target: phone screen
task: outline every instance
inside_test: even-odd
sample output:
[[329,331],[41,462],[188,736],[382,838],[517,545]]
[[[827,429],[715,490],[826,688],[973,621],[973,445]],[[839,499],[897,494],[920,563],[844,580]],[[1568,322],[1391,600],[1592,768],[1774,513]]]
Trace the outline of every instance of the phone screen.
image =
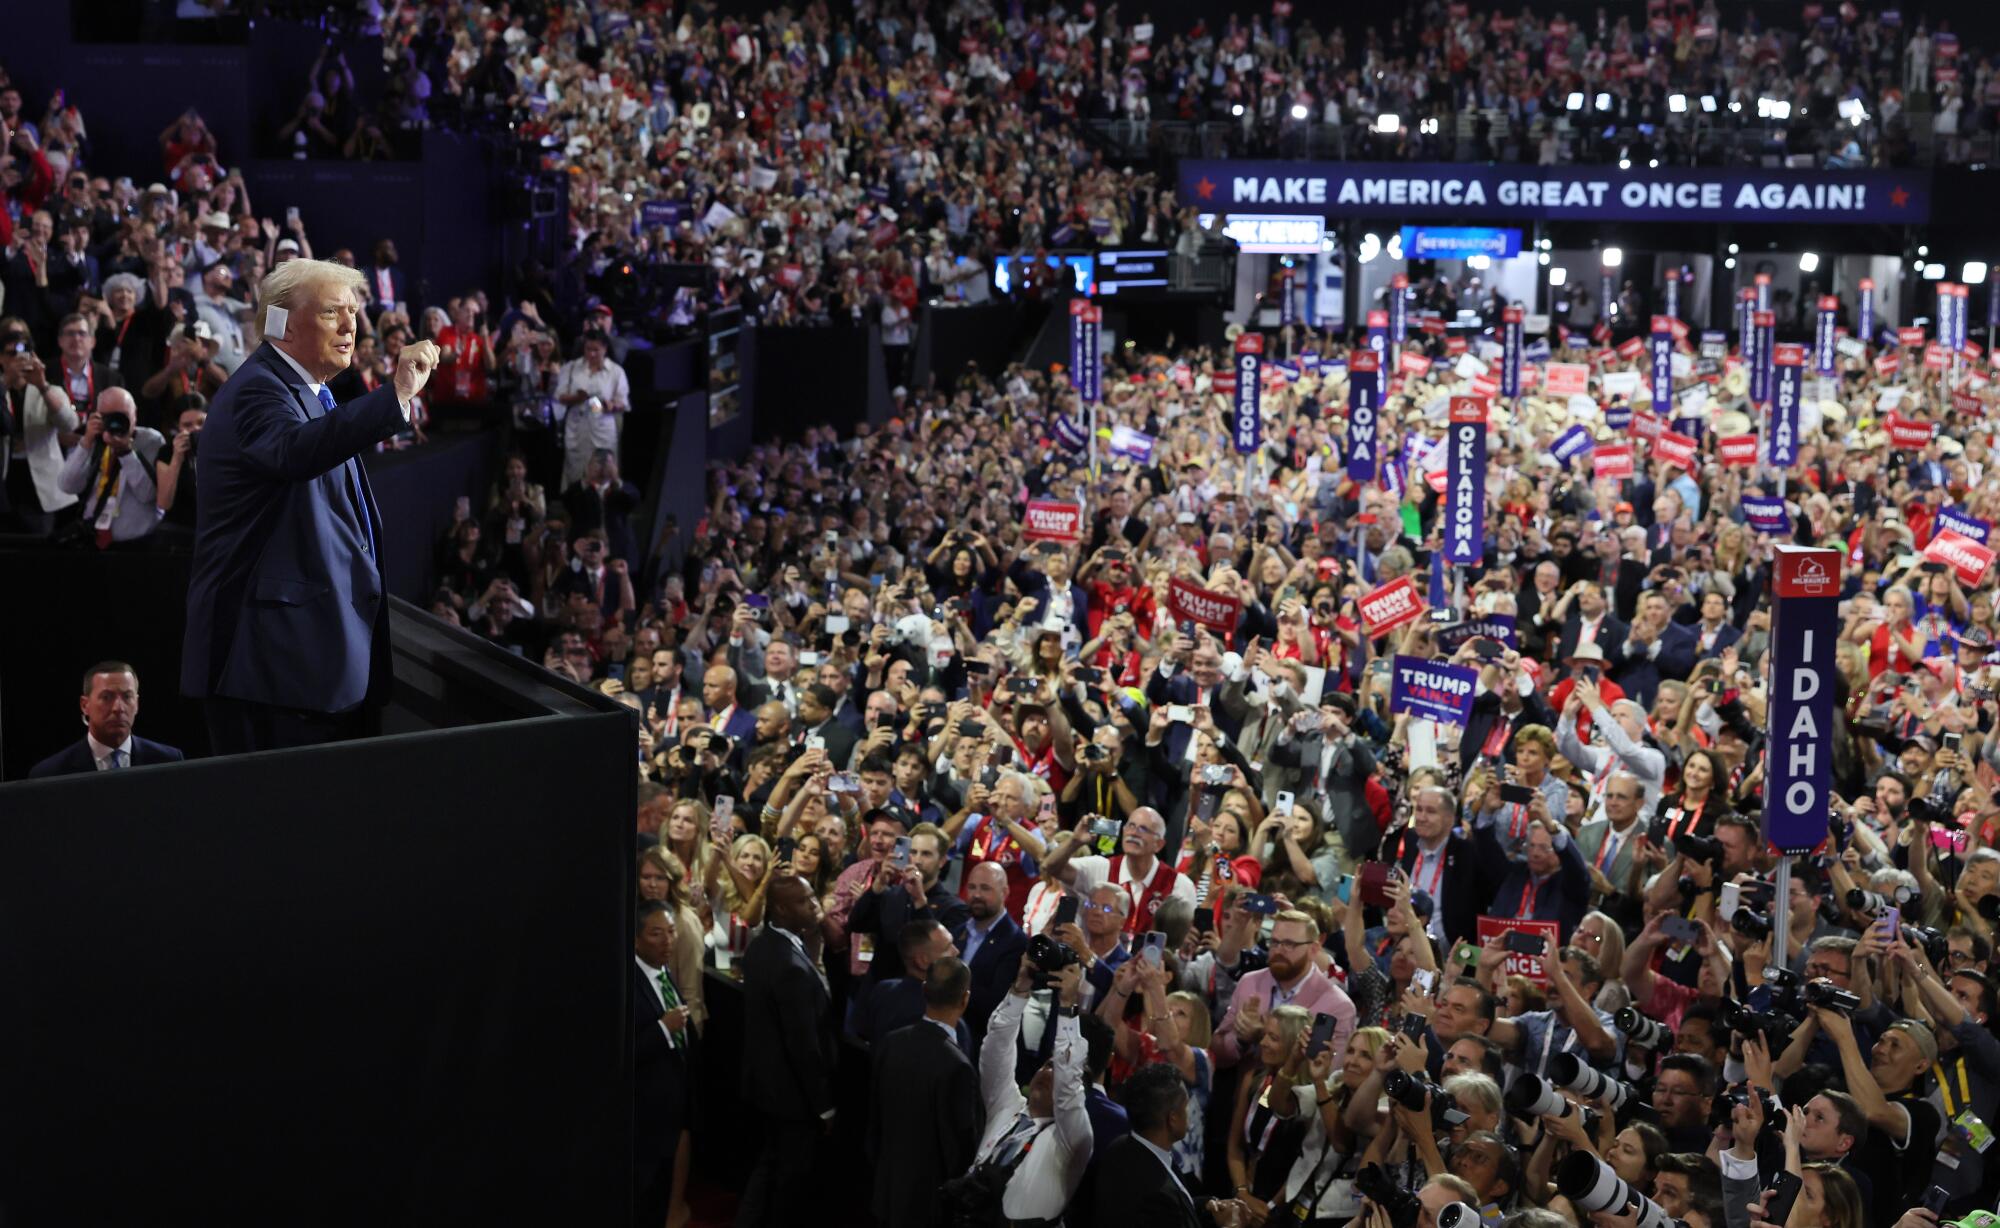
[[1065,894],[1059,901],[1052,919],[1051,927],[1069,924],[1074,924],[1078,909],[1078,901],[1075,895]]
[[1163,964],[1166,937],[1163,931],[1152,931],[1147,934],[1141,957],[1157,967]]

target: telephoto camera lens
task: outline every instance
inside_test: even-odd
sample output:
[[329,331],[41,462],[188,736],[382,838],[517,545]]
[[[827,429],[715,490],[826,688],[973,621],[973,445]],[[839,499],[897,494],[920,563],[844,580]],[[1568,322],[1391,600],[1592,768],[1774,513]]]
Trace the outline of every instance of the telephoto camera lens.
[[1399,1069],[1390,1073],[1384,1081],[1383,1091],[1391,1100],[1409,1110],[1415,1111],[1423,1108],[1426,1095],[1433,1090],[1426,1079]]
[[1889,907],[1889,901],[1881,893],[1855,888],[1847,892],[1846,901],[1850,909],[1860,913],[1872,916],[1881,913]]
[[1739,908],[1731,918],[1731,926],[1738,933],[1754,941],[1760,941],[1769,936],[1772,930],[1772,922],[1768,916]]
[[1831,1009],[1843,1014],[1850,1014],[1860,1006],[1860,998],[1853,992],[1841,989],[1827,979],[1817,979],[1806,984],[1802,992],[1803,1001],[1809,1006]]
[[1462,1202],[1455,1202],[1443,1208],[1434,1219],[1439,1228],[1476,1228],[1481,1223],[1479,1212],[1474,1208]]
[[1638,1228],[1676,1228],[1676,1221],[1648,1197],[1634,1190],[1597,1156],[1580,1151],[1571,1154],[1559,1165],[1556,1175],[1558,1189],[1580,1211],[1587,1215],[1603,1212],[1618,1214],[1636,1208]]
[[1633,1094],[1631,1087],[1588,1065],[1574,1052],[1562,1052],[1554,1058],[1550,1067],[1551,1077],[1555,1083],[1589,1099],[1598,1101],[1614,1112],[1620,1109]]
[[1530,1072],[1524,1072],[1517,1076],[1506,1092],[1505,1101],[1508,1108],[1518,1114],[1530,1116],[1564,1116],[1576,1111],[1576,1106],[1562,1096],[1557,1086]]
[[1614,1014],[1614,1023],[1632,1045],[1655,1051],[1665,1048],[1671,1041],[1673,1033],[1661,1022],[1640,1014],[1635,1007],[1625,1007]]

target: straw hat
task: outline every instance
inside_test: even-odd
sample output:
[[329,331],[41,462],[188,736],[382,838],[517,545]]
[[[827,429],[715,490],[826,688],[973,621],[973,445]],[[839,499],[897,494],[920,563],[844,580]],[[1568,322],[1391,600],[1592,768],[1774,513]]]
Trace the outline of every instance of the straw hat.
[[1752,429],[1752,422],[1749,415],[1739,410],[1731,410],[1720,414],[1715,420],[1715,432],[1722,436],[1731,436],[1749,433]]

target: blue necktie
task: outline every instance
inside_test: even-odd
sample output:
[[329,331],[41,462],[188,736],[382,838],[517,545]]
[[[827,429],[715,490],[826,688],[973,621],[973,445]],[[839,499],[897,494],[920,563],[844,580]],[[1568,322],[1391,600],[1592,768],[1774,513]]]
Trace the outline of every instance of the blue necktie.
[[[358,520],[367,536],[364,549],[372,553],[376,550],[374,527],[365,502],[356,470],[357,461],[351,458],[343,465],[347,474],[351,500]],[[336,408],[336,402],[328,387],[322,384],[318,389],[317,396],[325,411],[330,412]]]

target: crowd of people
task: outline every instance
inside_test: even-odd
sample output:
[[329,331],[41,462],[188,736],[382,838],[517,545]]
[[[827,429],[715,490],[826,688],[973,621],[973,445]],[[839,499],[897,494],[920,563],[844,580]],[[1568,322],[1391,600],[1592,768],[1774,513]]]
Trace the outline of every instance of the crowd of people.
[[[1593,367],[1588,406],[1542,393],[1543,363],[1489,417],[1483,562],[1441,569],[1445,406],[1472,382],[1419,332],[1377,412],[1388,455],[1366,479],[1347,476],[1350,337],[1274,331],[1257,448],[1237,453],[1219,352],[1121,350],[1107,359],[1103,405],[1086,410],[1065,373],[1012,368],[898,396],[893,421],[843,437],[817,426],[716,467],[703,517],[657,544],[635,536],[617,426],[629,404],[614,319],[595,311],[566,362],[547,297],[410,304],[391,244],[366,254],[371,297],[354,377],[365,391],[419,334],[448,354],[426,397],[432,414],[504,404],[522,446],[491,491],[468,492],[441,558],[434,611],[634,708],[638,781],[635,1200],[647,1224],[685,1222],[690,1135],[705,1128],[685,1096],[720,977],[741,983],[747,1052],[742,1099],[763,1121],[739,1223],[784,1223],[806,1214],[845,1043],[869,1048],[875,1217],[886,1225],[1324,1220],[1375,1228],[1479,1222],[1925,1228],[1996,1205],[2000,1176],[1984,1163],[2000,1089],[1992,945],[1999,908],[1994,568],[1932,557],[1939,535],[1989,532],[2000,510],[1988,422],[2000,397],[1975,352],[1888,365],[1867,337],[1803,412],[1801,457],[1785,470],[1724,464],[1720,442],[1756,429],[1740,357],[1686,352],[1671,411],[1621,387],[1638,360],[1563,336],[1550,357]],[[1438,58],[1439,98],[1527,83],[1447,7],[1340,50],[1283,20],[1147,40],[1117,18],[873,7],[655,25],[613,6],[433,27],[427,7],[391,13],[390,39],[447,32],[452,89],[527,88],[543,142],[572,168],[581,279],[627,251],[714,266],[721,298],[781,321],[880,311],[1000,252],[1185,229],[1186,213],[1146,176],[1102,165],[1071,124],[1113,64],[1139,65],[1135,99],[1180,74],[1198,109],[1273,94],[1257,55],[1306,77]],[[163,132],[160,183],[139,190],[88,165],[82,118],[60,103],[35,122],[0,80],[5,479],[8,524],[114,548],[182,508],[205,400],[258,343],[260,274],[310,249],[302,219],[263,220],[193,112]],[[1775,855],[1762,835],[1774,545],[1835,546],[1844,561],[1828,841],[1789,865],[1784,930],[1775,927]],[[1809,64],[1801,88],[1888,93],[1923,42],[1841,14],[1797,40],[1674,38],[1633,60],[1652,31],[1573,28],[1565,55],[1607,73],[1621,50],[1638,93],[1705,78],[1724,91]],[[1638,446],[1629,478],[1551,452],[1573,425],[1606,448],[1637,422],[1688,422],[1696,458],[1677,466]],[[1443,722],[1404,708],[1392,682],[1397,655],[1476,670],[1470,713]],[[115,760],[137,704],[137,672],[107,661],[83,680],[90,733]],[[1383,629],[1362,617],[1367,596],[1406,578],[1447,614]],[[1527,17],[1486,35],[1546,58],[1561,35]],[[1075,535],[1029,532],[1030,502],[1081,507]],[[1233,604],[1219,623],[1177,613],[1177,583]],[[1754,495],[1786,500],[1779,532],[1745,513]],[[654,227],[644,206],[659,183],[679,207]]]

